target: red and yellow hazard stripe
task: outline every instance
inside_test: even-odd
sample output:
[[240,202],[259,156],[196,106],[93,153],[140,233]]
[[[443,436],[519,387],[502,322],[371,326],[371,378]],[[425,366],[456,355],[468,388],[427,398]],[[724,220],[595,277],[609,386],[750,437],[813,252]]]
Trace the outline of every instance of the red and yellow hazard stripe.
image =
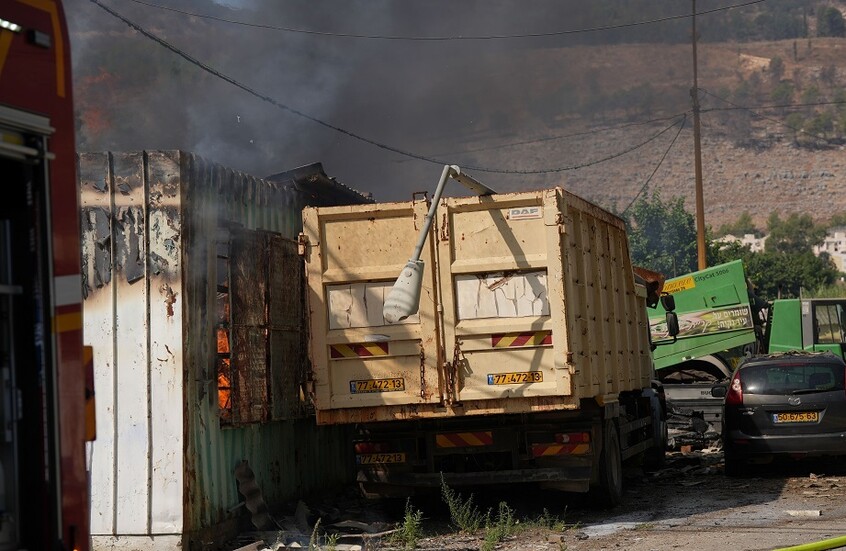
[[360,343],[338,344],[330,345],[330,355],[332,359],[343,358],[367,357],[380,356],[385,356],[389,354],[389,343],[385,342],[377,343]]
[[436,434],[435,441],[437,447],[442,448],[477,447],[494,445],[493,436],[491,431],[483,431],[479,432],[453,433]]
[[531,331],[529,332],[507,333],[491,335],[491,347],[496,348],[532,346],[552,345],[552,331]]
[[561,455],[584,455],[590,453],[590,443],[577,443],[559,444],[532,444],[532,453],[533,457],[537,457]]

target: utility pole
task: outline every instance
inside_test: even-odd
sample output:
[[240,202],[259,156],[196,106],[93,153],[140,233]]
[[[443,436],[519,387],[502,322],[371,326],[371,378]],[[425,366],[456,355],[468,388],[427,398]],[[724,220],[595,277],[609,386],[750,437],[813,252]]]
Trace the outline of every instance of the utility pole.
[[697,49],[696,12],[696,0],[692,0],[693,9],[692,22],[693,79],[693,86],[690,93],[692,97],[694,130],[695,164],[695,198],[697,237],[698,263],[698,270],[707,268],[704,220],[704,207],[702,173],[700,134],[700,109],[698,97],[698,72]]

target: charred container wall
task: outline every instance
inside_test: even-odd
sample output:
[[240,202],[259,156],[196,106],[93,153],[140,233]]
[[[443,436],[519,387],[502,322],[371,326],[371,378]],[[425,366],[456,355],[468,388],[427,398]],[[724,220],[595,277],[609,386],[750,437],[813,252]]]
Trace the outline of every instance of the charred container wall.
[[98,435],[92,449],[92,532],[96,549],[119,543],[153,549],[197,548],[204,539],[222,537],[233,530],[245,508],[232,509],[245,499],[239,492],[234,470],[246,460],[266,503],[283,501],[347,482],[351,476],[344,427],[316,427],[300,391],[306,369],[302,292],[302,268],[293,239],[301,225],[301,210],[304,205],[367,202],[367,198],[325,179],[323,188],[311,188],[294,178],[260,179],[213,163],[183,151],[93,152],[79,155],[83,257],[84,332],[94,351]]

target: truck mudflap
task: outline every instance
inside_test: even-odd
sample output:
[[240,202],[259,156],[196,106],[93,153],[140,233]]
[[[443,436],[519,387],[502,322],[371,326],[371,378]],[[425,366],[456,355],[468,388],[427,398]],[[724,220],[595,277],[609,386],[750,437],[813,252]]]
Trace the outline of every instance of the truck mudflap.
[[586,458],[583,464],[549,468],[518,469],[502,471],[492,471],[465,473],[424,473],[392,472],[386,469],[377,469],[359,472],[357,479],[358,483],[425,488],[433,488],[440,487],[442,483],[451,486],[478,486],[508,483],[554,483],[560,487],[566,486],[566,490],[586,492],[589,488],[592,470],[590,458]]

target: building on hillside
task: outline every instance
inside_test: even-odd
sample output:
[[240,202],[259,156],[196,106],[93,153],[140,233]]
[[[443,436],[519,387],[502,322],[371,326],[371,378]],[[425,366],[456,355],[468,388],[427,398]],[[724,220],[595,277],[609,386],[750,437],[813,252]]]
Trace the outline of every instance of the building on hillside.
[[277,181],[261,179],[224,167],[182,151],[80,153],[78,161],[81,204],[83,332],[94,352],[97,434],[91,449],[91,532],[94,549],[173,551],[200,550],[235,535],[245,514],[257,526],[270,520],[254,500],[257,486],[267,506],[350,483],[353,477],[347,426],[318,426],[309,410],[303,261],[296,249],[303,207],[365,203],[373,200],[332,180],[317,164],[278,175]]
[[822,244],[814,247],[813,251],[816,256],[822,253],[827,253],[832,259],[840,272],[846,272],[846,227],[838,227],[830,228]]
[[741,238],[730,234],[714,240],[717,242],[729,244],[732,243],[738,243],[742,246],[748,246],[752,252],[763,252],[765,247],[765,243],[768,236],[764,236],[760,238],[757,237],[753,234],[744,234]]

